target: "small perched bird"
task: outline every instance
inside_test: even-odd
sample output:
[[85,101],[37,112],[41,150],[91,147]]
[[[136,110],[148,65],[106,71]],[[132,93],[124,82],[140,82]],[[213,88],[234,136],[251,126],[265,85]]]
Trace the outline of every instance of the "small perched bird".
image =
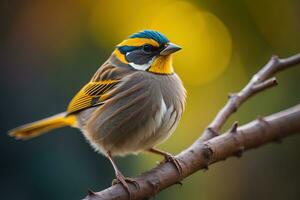
[[117,181],[122,184],[125,188],[130,193],[127,182],[135,183],[134,179],[124,177],[117,167],[113,160],[113,156],[120,156],[143,151],[147,151],[165,156],[166,161],[172,162],[181,174],[180,162],[170,154],[154,147],[161,143],[171,135],[176,128],[184,110],[185,104],[186,92],[180,79],[174,71],[172,60],[172,54],[182,48],[172,43],[162,34],[156,31],[150,30],[145,30],[134,34],[129,37],[116,46],[116,48],[108,59],[96,72],[91,79],[73,98],[69,104],[66,111],[45,119],[41,120],[18,127],[8,133],[18,139],[27,139],[35,137],[54,129],[66,126],[70,126],[80,129],[87,140],[95,150],[106,156],[110,161],[115,171]]

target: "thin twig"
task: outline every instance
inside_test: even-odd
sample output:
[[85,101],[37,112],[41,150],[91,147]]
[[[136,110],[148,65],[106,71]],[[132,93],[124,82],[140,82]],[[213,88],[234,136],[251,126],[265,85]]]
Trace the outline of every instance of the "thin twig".
[[[278,72],[294,65],[300,63],[300,53],[291,57],[284,59],[280,59],[274,55],[270,60],[259,72],[255,74],[247,85],[238,93],[231,95],[227,103],[219,112],[215,118],[205,130],[200,138],[189,147],[178,155],[176,157],[180,162],[182,166],[182,176],[179,176],[175,167],[169,162],[162,164],[147,172],[137,177],[136,180],[140,187],[138,191],[133,185],[130,185],[131,195],[132,199],[145,199],[153,196],[162,190],[170,186],[179,182],[184,178],[201,169],[207,168],[212,163],[223,160],[232,155],[241,156],[244,150],[250,149],[264,144],[268,142],[278,140],[294,133],[300,132],[300,105],[294,107],[285,111],[275,114],[265,118],[260,118],[243,126],[238,128],[237,123],[234,123],[232,128],[228,131],[235,134],[227,134],[219,135],[220,130],[231,115],[248,99],[257,93],[274,86],[277,84],[276,79],[272,76]],[[108,199],[119,200],[125,200],[129,199],[128,194],[120,184],[118,184],[96,193],[90,193],[84,200],[104,200]]]
[[[293,66],[298,63],[300,63],[300,54],[295,55],[284,59],[279,59],[278,56],[272,56],[268,63],[258,72],[254,75],[247,85],[238,93],[233,94],[229,95],[229,100],[225,106],[220,110],[214,119],[210,124],[209,127],[216,132],[219,132],[224,124],[233,113],[236,112],[241,105],[252,96],[264,90],[272,87],[277,85],[276,77],[271,77],[276,73],[286,69]],[[202,134],[200,138],[201,141],[205,141],[216,136],[210,132],[206,130]]]

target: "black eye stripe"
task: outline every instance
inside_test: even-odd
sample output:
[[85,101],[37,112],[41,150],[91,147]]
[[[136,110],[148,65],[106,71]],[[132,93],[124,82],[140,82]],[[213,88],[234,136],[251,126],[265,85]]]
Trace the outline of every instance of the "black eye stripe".
[[124,46],[118,47],[121,53],[125,55],[125,58],[128,63],[133,63],[139,65],[141,65],[149,63],[154,57],[158,55],[160,51],[160,47],[156,47],[150,44],[146,43],[146,44],[139,46]]
[[126,59],[129,63],[132,62],[136,64],[139,64],[140,65],[148,63],[152,58],[153,57],[152,54],[147,54],[145,53],[141,50],[136,50],[131,52],[130,51],[127,55],[126,53]]

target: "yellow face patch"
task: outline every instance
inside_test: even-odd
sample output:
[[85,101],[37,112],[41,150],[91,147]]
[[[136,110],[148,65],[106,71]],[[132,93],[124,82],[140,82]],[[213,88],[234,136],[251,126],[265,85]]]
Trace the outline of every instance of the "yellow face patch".
[[159,47],[159,43],[152,39],[142,38],[131,38],[124,40],[124,41],[117,45],[118,46],[142,46],[146,44],[149,44],[155,47]]
[[122,62],[126,64],[128,64],[127,59],[126,61],[125,55],[121,53],[117,48],[116,50],[114,50],[113,54]]
[[[159,47],[159,43],[152,39],[142,38],[130,38],[125,40],[116,46],[142,46],[146,44],[149,44],[155,47]],[[112,53],[120,60],[120,61],[126,64],[128,64],[127,60],[126,59],[124,54],[122,54],[118,48]]]
[[172,55],[167,55],[169,56],[160,56],[155,59],[149,69],[150,72],[161,74],[172,74],[174,71],[172,63]]

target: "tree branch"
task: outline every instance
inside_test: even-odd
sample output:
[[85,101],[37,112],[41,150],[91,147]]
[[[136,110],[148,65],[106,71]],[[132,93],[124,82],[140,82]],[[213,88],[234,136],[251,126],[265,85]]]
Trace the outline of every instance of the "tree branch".
[[252,96],[264,90],[272,87],[277,85],[276,77],[271,77],[278,72],[293,66],[296,64],[300,63],[300,53],[285,59],[279,59],[278,56],[272,56],[268,63],[258,72],[254,75],[247,85],[238,93],[233,94],[229,94],[229,100],[225,106],[221,109],[214,119],[210,124],[208,129],[204,131],[200,138],[201,141],[205,141],[216,136],[216,133],[220,131],[222,127],[228,119],[241,105],[243,103],[247,100]]
[[[201,169],[207,168],[211,164],[227,158],[231,156],[241,156],[244,150],[246,150],[257,147],[272,141],[276,141],[287,136],[300,132],[300,104],[292,108],[264,118],[260,118],[245,125],[239,128],[236,121],[227,133],[220,135],[218,133],[231,115],[247,100],[252,96],[264,90],[277,85],[276,79],[272,76],[278,72],[300,63],[300,53],[291,57],[284,59],[280,59],[276,56],[272,56],[270,60],[259,72],[255,74],[246,86],[238,93],[229,95],[229,99],[225,106],[218,113],[215,118],[205,130],[199,139],[194,142],[191,146],[176,156],[182,167],[183,173],[180,177],[175,167],[170,163],[164,163],[145,173],[136,178],[140,188],[138,189],[130,184],[131,195],[132,199],[145,199],[153,196],[162,190],[170,186],[179,182],[184,178]],[[84,200],[104,200],[108,199],[119,200],[125,200],[129,199],[128,194],[120,184],[118,184],[97,193],[90,192]]]

